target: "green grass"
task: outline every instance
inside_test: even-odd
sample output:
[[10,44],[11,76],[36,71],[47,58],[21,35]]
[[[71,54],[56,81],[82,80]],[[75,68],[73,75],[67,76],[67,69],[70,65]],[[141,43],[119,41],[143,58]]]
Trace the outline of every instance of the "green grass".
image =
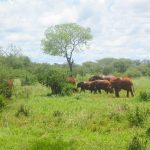
[[[11,100],[7,100],[5,107],[0,113],[0,150],[18,150],[22,149],[27,150],[47,150],[51,149],[58,150],[106,150],[125,150],[132,139],[137,133],[146,136],[147,129],[150,128],[150,102],[144,102],[139,100],[138,96],[141,90],[150,92],[150,78],[138,78],[134,80],[135,90],[135,97],[126,98],[126,94],[123,90],[121,93],[121,98],[114,98],[114,96],[110,94],[92,94],[90,92],[82,93],[77,93],[71,96],[66,96],[62,97],[56,96],[47,96],[50,90],[38,84],[34,86],[25,87],[21,87],[18,81],[15,86],[15,96]],[[129,116],[138,106],[141,112],[147,115],[144,119],[142,126],[130,126]],[[22,113],[16,115],[22,105],[28,112],[27,116]],[[148,140],[148,147],[150,150],[150,143]]]

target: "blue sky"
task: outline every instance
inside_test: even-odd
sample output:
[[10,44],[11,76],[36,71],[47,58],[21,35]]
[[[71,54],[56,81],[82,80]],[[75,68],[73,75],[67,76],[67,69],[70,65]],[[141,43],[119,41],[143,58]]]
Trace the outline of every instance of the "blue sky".
[[8,44],[12,43],[21,48],[22,48],[23,54],[28,56],[34,61],[38,62],[59,63],[64,63],[65,59],[61,57],[57,57],[49,56],[43,53],[41,49],[41,40],[44,36],[44,32],[49,26],[57,24],[70,22],[74,22],[86,27],[90,27],[93,35],[93,39],[90,43],[88,49],[80,53],[74,54],[74,59],[76,63],[81,63],[85,61],[92,61],[106,57],[124,58],[139,59],[150,59],[150,9],[149,0],[54,0],[0,0],[0,46],[6,47]]

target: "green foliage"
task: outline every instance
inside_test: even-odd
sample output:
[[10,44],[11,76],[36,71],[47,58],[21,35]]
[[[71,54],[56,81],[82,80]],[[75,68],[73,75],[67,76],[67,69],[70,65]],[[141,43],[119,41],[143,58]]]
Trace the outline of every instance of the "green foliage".
[[36,79],[37,78],[33,75],[31,74],[26,75],[24,78],[21,79],[21,85],[23,86],[27,85],[31,85],[35,83]]
[[29,117],[29,110],[25,105],[21,104],[18,109],[16,113],[15,114],[16,117],[19,117],[20,115],[21,114],[27,117],[28,115]]
[[65,55],[66,51],[72,50],[72,48],[75,48],[76,51],[78,50],[76,48],[80,48],[78,47],[82,45],[87,43],[86,42],[92,38],[91,34],[90,33],[90,29],[88,28],[81,27],[81,26],[74,23],[69,23],[67,24],[63,24],[52,26],[46,30],[45,34],[45,38],[42,41],[42,45],[45,52],[51,55],[58,55],[66,57]]
[[45,34],[45,38],[42,41],[43,50],[48,54],[56,56],[62,56],[66,58],[71,73],[72,75],[72,67],[74,63],[72,56],[74,52],[78,52],[81,50],[82,46],[86,45],[88,41],[92,39],[91,31],[90,28],[85,28],[75,23],[66,23],[68,24],[63,24],[52,26],[46,30]]
[[66,71],[62,69],[59,69],[55,68],[57,69],[52,68],[54,69],[45,70],[45,72],[40,73],[38,76],[39,83],[40,81],[41,83],[47,85],[45,86],[51,87],[52,94],[56,95],[60,94],[61,95],[68,95],[72,94],[73,90],[73,86],[69,83],[66,81],[67,75],[67,71]]
[[31,146],[31,150],[76,150],[76,148],[75,143],[71,141],[67,142],[62,140],[63,139],[55,139],[55,141],[54,141],[51,139],[42,139],[37,141]]
[[0,95],[2,95],[6,97],[6,98],[10,98],[12,95],[12,87],[8,85],[7,81],[9,80],[7,79],[0,78]]
[[4,100],[5,99],[1,94],[0,97],[0,112],[2,110],[5,105]]
[[121,121],[122,116],[118,113],[114,112],[111,112],[109,115],[109,119],[113,119],[115,121],[119,121],[117,122]]
[[144,112],[143,112],[138,108],[140,107],[136,107],[136,109],[129,113],[128,120],[131,127],[135,126],[137,126],[135,127],[142,126],[146,118],[146,115],[145,117]]
[[68,96],[72,95],[74,91],[75,88],[74,85],[68,83],[64,83],[63,86],[61,94],[63,96],[67,95]]
[[128,69],[125,74],[130,77],[140,77],[142,74],[139,69],[134,67],[133,69],[132,67]]
[[142,136],[136,135],[135,135],[130,143],[128,144],[127,149],[128,150],[147,150],[147,142],[148,142],[146,138]]
[[105,76],[106,75],[112,74],[113,70],[114,69],[110,66],[106,66],[108,67],[103,68],[102,72]]
[[142,91],[139,93],[139,100],[142,101],[150,101],[150,92]]
[[122,73],[126,72],[128,67],[131,65],[131,61],[127,59],[119,59],[117,62],[117,60],[113,63],[114,67],[115,68],[117,72]]

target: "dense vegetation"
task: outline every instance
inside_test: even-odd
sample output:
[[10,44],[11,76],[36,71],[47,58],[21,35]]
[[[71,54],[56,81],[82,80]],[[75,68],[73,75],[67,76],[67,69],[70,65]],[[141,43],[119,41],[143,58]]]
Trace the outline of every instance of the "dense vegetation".
[[[98,60],[95,62],[84,62],[84,63],[80,65],[74,64],[74,75],[86,76],[88,74],[105,74],[103,75],[112,74],[118,76],[127,76],[131,77],[150,76],[150,61],[148,60],[139,61],[141,60],[120,59],[110,58],[106,58],[104,59]],[[19,78],[23,80],[30,80],[30,82],[34,82],[36,79],[38,73],[48,69],[57,68],[63,69],[67,70],[67,64],[40,64],[31,62],[29,58],[25,56],[15,56],[12,55],[8,56],[0,56],[0,76],[3,76],[11,78]]]

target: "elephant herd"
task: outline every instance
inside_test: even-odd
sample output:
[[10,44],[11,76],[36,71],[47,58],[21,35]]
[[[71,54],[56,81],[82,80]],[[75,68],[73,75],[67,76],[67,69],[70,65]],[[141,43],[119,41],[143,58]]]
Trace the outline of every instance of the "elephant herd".
[[110,93],[115,93],[115,96],[118,97],[120,96],[119,93],[121,90],[126,90],[127,92],[127,97],[129,97],[129,93],[132,95],[130,96],[134,96],[134,90],[133,83],[131,79],[127,77],[120,77],[120,78],[113,76],[102,76],[94,75],[96,76],[92,76],[88,81],[84,81],[77,83],[77,88],[80,88],[80,92],[85,92],[86,90],[90,90],[92,94],[93,93],[97,93],[97,92],[101,93],[101,90],[104,90],[107,94]]

